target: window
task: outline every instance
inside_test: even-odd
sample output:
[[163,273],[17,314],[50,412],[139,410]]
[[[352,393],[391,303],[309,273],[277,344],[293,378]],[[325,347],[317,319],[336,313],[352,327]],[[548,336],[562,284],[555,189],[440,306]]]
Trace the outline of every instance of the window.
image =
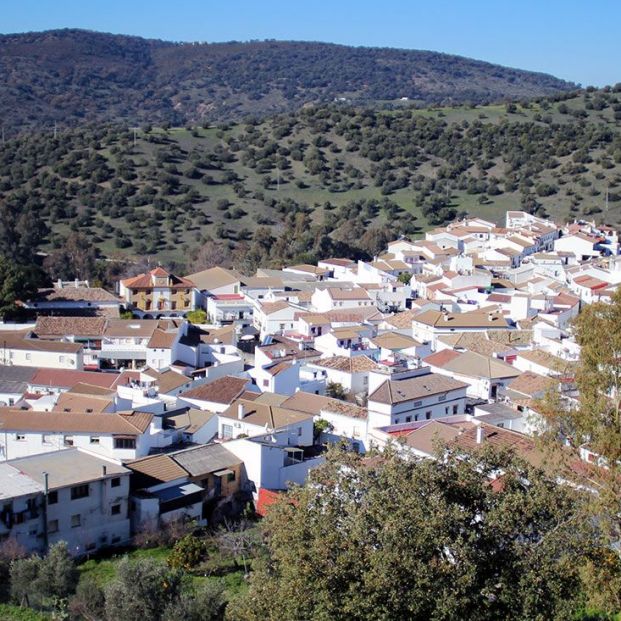
[[398,424],[400,423],[400,419],[398,418],[396,418],[394,424]]
[[84,498],[89,496],[89,484],[83,484],[81,485],[75,486],[71,488],[71,499],[74,500]]
[[298,437],[302,436],[303,429],[302,427],[298,427],[297,429],[297,433]]
[[449,410],[450,410],[449,406],[446,406],[445,409],[445,414],[447,415],[449,414]]
[[65,356],[61,355],[59,357],[59,361],[60,363],[64,363],[65,361]]
[[422,401],[417,401],[413,403],[413,407],[420,407],[422,405]]
[[41,443],[44,444],[48,445],[52,443],[52,437],[48,434],[42,434],[41,437]]
[[454,415],[458,413],[458,405],[454,405],[453,408],[453,413]]
[[121,483],[121,481],[120,477],[115,477],[111,479],[111,487],[120,487]]
[[76,514],[71,516],[71,527],[73,528],[80,527],[81,523],[81,516],[80,514]]
[[120,504],[116,504],[111,506],[111,515],[120,515],[121,511],[121,506]]
[[71,436],[65,435],[63,438],[63,442],[64,446],[72,446],[74,445],[74,441],[73,436]]
[[26,439],[26,438],[25,434],[21,434],[17,433],[15,435],[15,440],[18,441],[25,441]]
[[233,429],[232,425],[223,424],[222,427],[222,436],[224,439],[228,439],[232,438],[233,434]]
[[431,411],[427,411],[425,414],[426,419],[429,420],[431,417],[432,413]]
[[115,438],[114,445],[115,449],[136,449],[136,440],[132,438]]
[[90,444],[100,444],[100,440],[99,436],[91,436],[90,439]]
[[233,472],[228,473],[227,476],[227,481],[230,482],[234,482],[236,478],[235,472],[231,471]]
[[405,421],[407,423],[411,422],[412,418],[412,416],[406,416]]
[[442,395],[438,397],[438,401],[440,401],[441,402],[446,400],[447,396],[446,395]]
[[59,528],[59,524],[58,520],[52,520],[48,521],[48,533],[51,534],[58,532]]
[[54,490],[55,491],[50,491],[48,494],[47,501],[48,505],[55,504],[58,502],[58,491]]
[[268,387],[269,385],[269,379],[265,379],[262,381],[263,387]]
[[25,354],[25,358],[28,362],[29,361],[32,359],[31,353],[27,353]]

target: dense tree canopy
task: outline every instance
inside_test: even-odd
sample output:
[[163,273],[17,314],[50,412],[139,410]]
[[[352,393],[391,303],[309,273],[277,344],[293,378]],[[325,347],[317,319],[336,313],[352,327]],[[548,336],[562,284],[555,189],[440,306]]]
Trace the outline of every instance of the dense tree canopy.
[[[598,538],[592,524],[581,518],[581,500],[570,487],[560,487],[543,473],[507,455],[487,454],[465,459],[449,454],[445,460],[414,461],[391,453],[368,459],[334,454],[325,466],[313,473],[312,483],[294,491],[270,512],[264,524],[269,554],[265,565],[253,573],[249,592],[228,608],[230,619],[360,619],[376,620],[411,619],[567,619],[580,606],[583,594],[580,570],[597,548]],[[488,476],[501,470],[505,473],[496,484],[490,485]]]

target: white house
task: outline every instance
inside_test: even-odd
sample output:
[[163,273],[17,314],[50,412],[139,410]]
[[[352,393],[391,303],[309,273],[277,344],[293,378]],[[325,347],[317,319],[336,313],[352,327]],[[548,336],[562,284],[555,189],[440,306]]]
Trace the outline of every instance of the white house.
[[6,408],[0,408],[0,426],[3,431],[0,435],[0,456],[6,460],[55,451],[70,447],[80,448],[103,457],[121,461],[147,455],[151,449],[171,444],[167,432],[161,429],[161,419],[145,412],[90,413],[64,412],[36,412]]
[[252,383],[251,379],[247,377],[243,377],[224,376],[213,381],[193,388],[179,395],[179,403],[189,405],[196,408],[213,412],[222,412],[228,408],[232,402],[246,391],[258,393],[257,389]]
[[313,417],[305,413],[289,409],[281,405],[287,398],[283,395],[272,395],[267,394],[252,400],[241,398],[234,401],[229,408],[219,414],[219,437],[223,440],[237,439],[240,435],[250,437],[269,433],[278,432],[280,441],[292,446],[311,446],[313,442]]
[[281,404],[285,407],[313,415],[315,421],[322,420],[327,421],[329,428],[322,435],[321,440],[333,443],[344,441],[348,443],[351,449],[360,453],[366,452],[370,447],[368,437],[368,417],[366,408],[361,407],[351,403],[328,397],[299,391]]
[[117,463],[89,454],[78,449],[66,449],[40,455],[11,460],[0,464],[0,497],[3,505],[0,514],[0,531],[4,537],[12,537],[29,552],[45,553],[49,545],[65,540],[72,555],[82,556],[110,546],[127,544],[130,537],[130,528],[128,499],[130,471]]
[[419,420],[425,420],[464,413],[466,398],[467,384],[442,375],[431,373],[430,370],[421,369],[418,375],[404,379],[397,380],[389,379],[385,381],[368,396],[369,428],[394,424],[407,423]]
[[312,307],[318,312],[324,312],[336,309],[348,309],[359,308],[367,306],[372,306],[373,302],[368,293],[364,288],[358,287],[348,289],[342,288],[330,287],[322,289],[316,289],[311,298]]
[[83,359],[83,346],[79,343],[52,341],[34,338],[30,338],[24,333],[3,331],[0,335],[0,365],[9,366],[39,367],[48,368],[82,370],[84,366]]
[[488,400],[497,398],[501,389],[505,387],[516,377],[520,375],[520,370],[495,358],[470,351],[458,352],[450,349],[446,349],[435,353],[423,360],[424,364],[431,367],[432,371],[455,379],[469,385],[466,391],[467,396],[474,398]]

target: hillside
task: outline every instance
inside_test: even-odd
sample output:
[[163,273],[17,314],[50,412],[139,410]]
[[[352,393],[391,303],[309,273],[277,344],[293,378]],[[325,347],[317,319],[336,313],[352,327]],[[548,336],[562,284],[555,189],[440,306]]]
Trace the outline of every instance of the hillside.
[[28,136],[8,141],[0,153],[0,252],[27,262],[37,248],[58,253],[67,246],[67,237],[80,231],[87,248],[106,256],[147,257],[196,267],[197,263],[232,261],[251,270],[260,262],[276,264],[330,253],[373,254],[398,234],[415,234],[466,213],[504,222],[504,210],[522,208],[561,221],[586,216],[621,226],[621,87],[584,93],[562,101],[541,100],[524,105],[441,108],[384,112],[331,105],[311,107],[262,122],[203,128],[135,131],[116,127],[83,128]]
[[87,121],[171,124],[225,121],[297,110],[308,102],[327,102],[339,97],[355,103],[373,102],[391,105],[403,98],[427,104],[483,103],[530,98],[572,90],[576,86],[548,75],[518,70],[460,57],[425,51],[351,47],[321,43],[268,41],[243,43],[181,44],[78,30],[60,30],[43,32],[0,36],[0,117],[5,128],[14,131],[29,126],[51,125],[56,121],[66,126]]

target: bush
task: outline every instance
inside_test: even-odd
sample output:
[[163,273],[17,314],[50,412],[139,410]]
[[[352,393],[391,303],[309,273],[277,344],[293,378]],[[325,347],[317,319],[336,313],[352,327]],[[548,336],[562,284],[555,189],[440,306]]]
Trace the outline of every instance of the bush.
[[174,544],[167,561],[168,566],[174,569],[181,568],[187,570],[193,569],[202,562],[207,559],[207,545],[204,539],[188,534]]
[[198,310],[191,311],[186,314],[186,317],[189,322],[193,324],[203,324],[207,322],[207,313],[201,309],[196,309]]

